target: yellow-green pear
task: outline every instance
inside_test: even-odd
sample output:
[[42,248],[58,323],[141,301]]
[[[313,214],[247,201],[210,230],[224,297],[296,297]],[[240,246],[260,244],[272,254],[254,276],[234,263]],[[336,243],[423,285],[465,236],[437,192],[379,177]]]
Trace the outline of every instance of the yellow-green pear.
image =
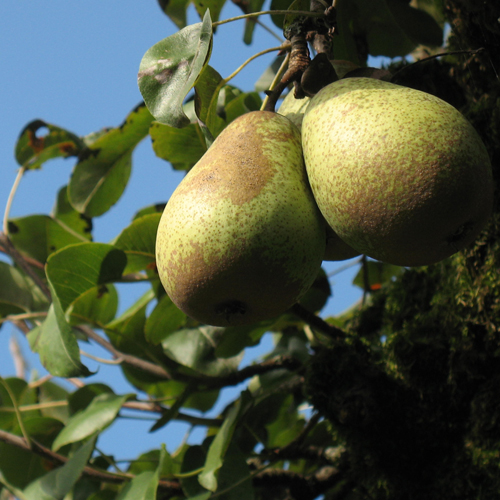
[[301,99],[295,98],[293,89],[288,92],[283,101],[278,109],[278,113],[286,117],[294,123],[300,131],[301,128],[303,117],[310,100],[307,96]]
[[312,195],[304,166],[299,131],[290,120],[273,112],[255,111],[241,116],[226,127],[205,154],[180,183],[168,202],[159,224],[156,246],[156,259],[159,276],[171,300],[189,316],[203,323],[219,326],[231,326],[249,324],[279,316],[297,301],[311,286],[319,271],[325,250],[326,226]]
[[449,104],[429,94],[383,81],[369,78],[347,78],[326,86],[311,99],[302,122],[302,143],[308,175],[315,198],[328,224],[341,239],[357,251],[378,260],[402,266],[414,266],[430,264],[448,257],[473,241],[491,214],[493,201],[493,182],[489,156],[478,134],[462,114]]
[[[339,238],[331,228],[327,226],[327,237],[325,254],[323,260],[328,261],[340,261],[352,258],[360,254]],[[303,117],[311,98],[307,97],[300,99],[295,98],[293,89],[285,97],[277,112],[290,119],[297,127],[300,131]]]

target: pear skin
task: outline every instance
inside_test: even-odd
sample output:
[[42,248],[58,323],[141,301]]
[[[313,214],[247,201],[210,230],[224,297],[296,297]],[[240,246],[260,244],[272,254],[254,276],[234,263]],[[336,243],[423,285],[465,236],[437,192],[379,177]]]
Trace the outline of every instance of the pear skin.
[[320,269],[326,243],[326,227],[310,189],[303,160],[299,131],[290,120],[273,112],[255,111],[241,116],[226,127],[202,158],[183,179],[168,202],[159,224],[156,246],[156,259],[159,276],[171,300],[188,315],[202,323],[218,326],[232,326],[249,324],[279,316],[291,306],[310,288]]
[[460,112],[446,102],[423,92],[370,78],[348,78],[332,83],[320,91],[310,100],[302,124],[302,142],[307,172],[316,201],[328,224],[343,241],[359,252],[378,260],[401,266],[415,266],[431,264],[448,257],[471,243],[484,226],[492,211],[494,188],[490,161],[487,151],[478,134]]

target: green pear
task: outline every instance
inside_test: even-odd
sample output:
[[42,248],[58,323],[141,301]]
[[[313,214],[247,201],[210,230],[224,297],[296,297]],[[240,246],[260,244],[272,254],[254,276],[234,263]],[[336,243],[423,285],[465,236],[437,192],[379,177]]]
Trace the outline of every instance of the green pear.
[[484,226],[492,211],[494,189],[490,160],[485,147],[475,130],[459,111],[445,102],[431,95],[384,81],[367,78],[347,78],[326,86],[311,99],[302,122],[302,142],[307,172],[316,201],[328,224],[341,239],[359,252],[381,261],[402,266],[416,266],[430,264],[444,259],[472,242]]
[[[360,254],[339,238],[331,228],[327,226],[327,238],[325,254],[323,260],[328,261],[340,261],[352,258]],[[294,97],[294,92],[292,89],[285,97],[277,112],[291,120],[301,131],[302,120],[310,100],[310,98],[306,97],[302,99],[298,99]]]
[[205,154],[180,183],[168,202],[159,224],[156,246],[156,259],[159,276],[170,298],[185,313],[200,322],[217,326],[237,326],[273,318],[283,313],[308,291],[319,271],[326,246],[326,227],[310,189],[304,165],[299,132],[290,120],[272,112],[256,111],[242,115],[226,127]]
[[309,97],[305,97],[301,99],[295,98],[294,93],[293,89],[288,92],[283,101],[278,109],[278,113],[286,117],[290,120],[296,125],[299,130],[301,130],[302,121],[306,109],[309,103],[310,99]]

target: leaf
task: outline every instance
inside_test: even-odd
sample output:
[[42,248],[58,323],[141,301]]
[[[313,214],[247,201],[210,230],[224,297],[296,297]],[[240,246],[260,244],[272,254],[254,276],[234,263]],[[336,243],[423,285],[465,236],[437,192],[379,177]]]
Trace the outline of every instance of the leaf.
[[191,499],[200,495],[210,496],[211,492],[200,485],[196,474],[192,471],[197,471],[203,468],[206,460],[206,452],[205,448],[199,445],[193,445],[187,449],[184,455],[181,468],[181,476],[180,481],[183,492],[187,498]]
[[[28,450],[23,449],[7,443],[0,442],[0,470],[6,480],[16,487],[22,489],[27,487],[29,483],[46,474],[47,471],[44,459]],[[27,433],[30,437],[45,446],[50,446],[54,438],[64,425],[61,422],[53,418],[41,417],[32,417],[24,420],[24,426]],[[17,435],[22,435],[18,426],[13,432]]]
[[158,122],[154,122],[150,128],[153,150],[157,156],[171,163],[173,168],[177,170],[188,170],[198,162],[207,149],[204,137],[199,124],[191,124],[181,129],[162,124]]
[[161,217],[161,213],[154,213],[137,218],[127,227],[121,232],[114,242],[115,248],[123,250],[127,257],[127,264],[123,274],[133,273],[142,270],[155,263],[155,248],[157,228]]
[[208,64],[201,74],[195,85],[195,111],[201,122],[205,124],[214,139],[223,130],[226,125],[226,121],[220,116],[219,111],[223,111],[223,106],[220,106],[219,97],[220,91],[216,96],[216,92],[222,79],[221,75],[213,68]]
[[421,44],[433,47],[438,47],[442,45],[443,41],[443,32],[442,28],[430,14],[423,10],[415,8],[408,4],[403,3],[399,0],[387,0],[387,4],[393,15],[396,21],[404,32],[417,44]]
[[111,284],[105,284],[91,288],[77,298],[71,305],[68,310],[69,323],[75,325],[83,323],[88,323],[94,325],[103,325],[108,323],[113,320],[118,308],[118,295],[115,287]]
[[227,414],[225,420],[211,444],[209,448],[203,471],[199,474],[199,483],[205,488],[213,492],[217,490],[218,486],[217,477],[219,469],[222,467],[225,456],[231,442],[237,423],[244,413],[250,408],[252,399],[246,391],[241,393],[241,397],[236,401]]
[[176,25],[180,29],[184,28],[187,23],[187,18],[186,14],[187,8],[190,3],[190,0],[158,0],[159,5],[162,10]]
[[164,124],[179,128],[189,125],[190,121],[182,109],[182,104],[188,93],[195,84],[198,77],[209,61],[212,44],[212,25],[208,9],[202,22],[187,27],[157,43],[146,52],[140,64],[138,78],[139,88],[147,106],[156,120]]
[[167,337],[186,324],[187,317],[171,300],[168,295],[164,295],[160,300],[147,319],[145,327],[145,336],[148,342],[153,344],[157,344],[163,341]]
[[[7,384],[18,406],[26,404],[33,404],[37,402],[36,391],[30,387],[26,381],[22,379],[14,377],[11,377],[3,379],[3,383],[0,383],[0,406],[13,409],[14,408],[14,404],[9,393],[5,388],[5,384]],[[9,411],[5,412],[0,412],[0,428],[9,431],[16,428],[18,424],[17,416],[14,411]],[[31,411],[29,412],[23,412],[23,422],[32,418],[38,417],[40,415],[38,411]]]
[[91,373],[86,366],[81,363],[78,344],[72,328],[67,322],[58,300],[57,296],[53,296],[53,302],[49,309],[48,314],[41,326],[37,327],[28,334],[28,339],[32,350],[39,353],[41,363],[52,375],[62,377],[68,377],[89,376]]
[[247,457],[234,442],[231,442],[226,454],[217,479],[218,492],[223,493],[218,497],[222,500],[252,500],[255,498],[254,489],[251,481],[251,477],[249,467],[247,463]]
[[59,190],[55,206],[53,209],[52,216],[54,220],[69,232],[73,232],[87,240],[91,240],[92,238],[91,232],[93,227],[92,224],[92,219],[76,211],[70,203],[68,196],[68,186],[64,186]]
[[[270,10],[285,10],[289,9],[290,5],[291,5],[293,0],[271,0]],[[271,14],[271,19],[274,24],[281,30],[283,30],[285,16],[281,14]]]
[[193,0],[193,3],[197,12],[200,17],[200,19],[204,19],[206,12],[209,12],[212,20],[214,21],[218,21],[220,13],[225,3],[225,0]]
[[[399,275],[403,272],[404,268],[398,266],[377,261],[368,260],[363,263],[353,281],[354,285],[368,291],[375,291],[380,289],[384,283],[391,281],[395,277]],[[366,273],[366,279],[365,276],[365,271]]]
[[436,22],[429,14],[402,3],[398,0],[355,0],[356,9],[355,17],[352,21],[354,28],[353,34],[364,36],[368,45],[369,53],[374,56],[380,55],[393,58],[399,56],[407,55],[420,43],[429,43],[433,45],[440,45],[442,40],[442,30]]
[[95,437],[80,447],[68,461],[61,467],[54,470],[32,483],[25,489],[24,494],[27,500],[62,500],[71,490],[79,478],[90,457],[95,445]]
[[173,360],[182,365],[208,376],[222,376],[234,372],[237,368],[242,357],[240,356],[224,359],[215,357],[215,351],[222,329],[208,326],[202,326],[198,328],[189,328],[175,331],[171,334],[162,342],[162,346],[166,355]]
[[248,93],[243,93],[238,96],[232,100],[226,105],[225,109],[226,115],[226,120],[228,124],[240,116],[249,112],[259,110],[262,104],[262,101],[258,93],[259,92],[250,92]]
[[59,299],[63,311],[66,312],[75,300],[92,288],[120,279],[126,264],[126,256],[124,252],[111,245],[102,243],[81,243],[76,245],[69,246],[51,255],[47,261],[46,274],[49,281]]
[[[77,136],[66,130],[38,119],[28,123],[22,131],[15,146],[15,157],[18,164],[25,168],[32,169],[40,168],[45,161],[58,157],[62,157],[77,156],[85,146],[82,140]],[[48,131],[46,135],[37,136],[37,132],[41,129],[47,129]]]
[[19,251],[40,262],[45,263],[48,257],[54,252],[67,246],[87,240],[87,238],[74,232],[69,231],[53,218],[47,215],[32,215],[24,217],[11,219],[8,221],[9,227],[9,234],[14,245]]
[[79,212],[91,217],[102,215],[114,205],[121,196],[128,182],[131,170],[131,158],[134,148],[148,133],[153,118],[144,105],[138,105],[127,117],[122,125],[111,129],[98,137],[93,144],[82,152],[72,174],[68,188],[68,195],[71,205]]
[[17,269],[0,260],[0,318],[11,314],[15,314],[25,312],[32,310],[33,304],[33,297],[30,288],[23,275]]
[[219,357],[226,358],[237,355],[246,347],[254,346],[258,344],[262,336],[267,332],[274,322],[274,320],[261,322],[251,325],[245,326],[229,327],[225,328],[224,333],[218,343],[214,354]]
[[[251,18],[245,19],[245,24],[243,40],[246,45],[251,45],[253,38],[253,34],[256,24],[255,19]],[[261,11],[264,4],[264,0],[250,0],[248,3],[248,13],[258,12]]]
[[101,432],[113,422],[122,406],[124,402],[131,398],[132,394],[120,396],[110,393],[104,393],[95,397],[92,402],[86,409],[79,412],[70,418],[65,426],[54,441],[51,450],[56,451],[66,444],[77,442],[82,440],[96,433]]
[[155,471],[145,471],[134,477],[134,479],[123,488],[117,496],[117,500],[156,500],[157,496],[156,494],[160,477],[167,454],[164,444],[162,446],[158,465]]

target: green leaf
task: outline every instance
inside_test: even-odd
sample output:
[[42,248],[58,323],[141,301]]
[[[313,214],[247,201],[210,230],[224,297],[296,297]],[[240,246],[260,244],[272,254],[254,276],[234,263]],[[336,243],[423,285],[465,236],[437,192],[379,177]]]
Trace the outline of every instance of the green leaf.
[[[25,380],[14,377],[11,377],[3,379],[3,383],[0,383],[0,406],[13,409],[14,408],[14,404],[9,393],[3,384],[7,384],[18,406],[26,404],[33,404],[37,402],[36,390],[32,389]],[[14,411],[10,411],[6,412],[0,412],[0,428],[9,431],[15,429],[18,424],[17,416]],[[23,412],[23,421],[29,420],[31,418],[39,417],[40,413],[37,411],[32,411],[28,412]]]
[[121,232],[114,242],[115,247],[125,252],[127,259],[127,265],[124,271],[124,274],[136,272],[147,268],[155,263],[155,246],[157,229],[161,217],[161,213],[154,213],[137,218],[127,227]]
[[206,460],[206,452],[205,448],[199,445],[193,445],[188,448],[184,454],[181,469],[181,476],[180,481],[183,492],[186,497],[190,499],[199,497],[200,495],[207,498],[211,495],[210,491],[202,487],[198,480],[196,472],[197,471],[203,468]]
[[[255,19],[249,18],[245,20],[245,24],[243,40],[246,45],[251,45],[253,38],[253,34],[256,24]],[[264,0],[250,0],[248,3],[248,13],[261,11],[264,4]]]
[[226,125],[226,121],[220,116],[219,112],[223,112],[223,106],[219,101],[219,95],[216,95],[216,91],[222,79],[221,75],[213,68],[209,65],[207,65],[196,82],[195,87],[195,108],[196,114],[199,118],[208,128],[213,138],[214,138],[223,130]]
[[17,269],[0,260],[0,318],[8,315],[31,311],[33,306],[33,297],[29,286],[25,278]]
[[163,11],[176,25],[180,29],[184,28],[187,23],[187,17],[186,12],[191,0],[158,0],[160,7]]
[[83,151],[73,171],[68,188],[68,194],[71,205],[79,212],[91,217],[102,215],[114,205],[121,196],[128,182],[131,170],[131,159],[132,153],[137,144],[147,135],[153,118],[144,105],[138,105],[127,117],[121,126],[108,130],[94,141],[91,146]]
[[285,446],[294,440],[300,434],[304,427],[304,419],[297,411],[297,410],[293,395],[289,394],[283,402],[276,420],[272,423],[265,426],[268,434],[268,438],[266,446],[271,449]]
[[79,478],[90,457],[95,445],[95,438],[90,440],[78,449],[70,459],[61,467],[52,471],[29,485],[24,492],[26,500],[62,500],[71,490]]
[[146,52],[141,62],[138,77],[139,88],[149,109],[156,120],[167,125],[180,128],[187,125],[191,122],[182,109],[182,104],[188,93],[194,85],[203,68],[208,64],[212,45],[212,25],[208,9],[202,22],[187,27],[157,43]]
[[103,325],[108,323],[113,320],[118,308],[118,295],[115,287],[111,284],[104,284],[91,288],[77,298],[68,309],[69,323],[75,325],[83,323],[87,323],[95,325]]
[[139,474],[129,483],[122,489],[117,497],[117,500],[156,500],[157,496],[157,488],[167,455],[167,453],[164,445],[162,445],[158,465],[155,471],[146,471]]
[[[5,479],[18,488],[22,489],[27,487],[29,483],[46,474],[47,470],[43,458],[27,450],[22,449],[7,443],[0,442],[0,470],[3,474]],[[53,418],[41,417],[32,417],[24,421],[24,427],[28,435],[33,439],[45,446],[50,446],[54,438],[64,425],[61,422]],[[18,425],[12,432],[17,435],[22,435]]]
[[249,112],[259,110],[262,104],[262,101],[258,93],[259,92],[250,92],[248,93],[243,93],[238,96],[232,100],[226,105],[225,109],[226,115],[226,120],[228,124],[240,116]]
[[219,357],[226,358],[237,355],[246,347],[254,346],[258,344],[261,338],[270,328],[273,325],[274,321],[266,321],[247,326],[229,327],[225,328],[224,333],[218,343],[214,354]]
[[[271,0],[270,10],[285,10],[289,9],[290,5],[291,5],[293,0]],[[272,14],[271,17],[272,22],[281,30],[283,30],[285,16],[281,14]]]
[[55,219],[47,215],[32,215],[24,217],[9,219],[9,234],[14,245],[19,251],[40,262],[45,263],[49,255],[56,251],[64,248],[69,245],[86,241],[88,238],[66,228]]
[[[82,140],[77,136],[68,131],[39,119],[31,122],[22,130],[15,147],[15,157],[18,164],[25,168],[32,169],[40,168],[45,161],[58,157],[62,157],[77,156],[85,146]],[[47,135],[36,136],[40,129],[48,129]]]
[[433,47],[438,47],[442,45],[443,41],[443,32],[442,28],[430,14],[425,11],[413,7],[406,3],[403,3],[399,0],[387,0],[387,4],[393,15],[396,21],[403,31],[413,40],[415,44],[421,44]]
[[171,163],[173,168],[177,170],[188,170],[198,162],[207,149],[204,137],[199,124],[191,124],[181,129],[162,124],[158,122],[154,122],[151,126],[150,131],[153,149],[157,156]]
[[137,219],[146,215],[154,214],[157,213],[162,214],[166,205],[166,202],[162,203],[157,203],[153,205],[147,206],[141,209],[134,214],[133,220]]
[[161,342],[170,335],[186,324],[187,317],[171,300],[168,295],[164,295],[160,300],[147,319],[145,327],[145,336],[148,342],[153,344],[157,344]]
[[52,375],[62,377],[68,377],[89,376],[91,373],[86,366],[81,363],[78,344],[72,328],[68,323],[62,310],[57,296],[53,296],[53,302],[49,309],[48,314],[41,326],[37,327],[28,334],[28,339],[32,350],[39,353],[41,363]]
[[225,0],[193,0],[193,3],[197,12],[200,17],[200,19],[204,19],[206,12],[209,12],[212,20],[214,21],[218,21],[220,13],[225,3]]
[[215,350],[222,333],[223,329],[207,326],[202,326],[198,328],[189,328],[175,331],[166,338],[162,343],[165,354],[170,358],[180,364],[208,376],[223,376],[236,371],[242,356],[237,356],[225,359],[215,357]]
[[369,53],[374,56],[380,55],[392,58],[407,55],[420,43],[427,43],[431,45],[440,45],[442,41],[442,30],[433,18],[425,12],[414,8],[397,0],[355,0],[356,9],[351,23],[354,27],[353,34],[364,36],[368,46]]
[[403,272],[404,268],[399,266],[384,263],[377,261],[367,260],[361,267],[354,279],[353,284],[367,291],[375,291],[380,289],[384,283],[390,281],[395,277],[399,275]]
[[219,469],[222,467],[226,453],[231,442],[237,424],[239,420],[251,406],[252,399],[248,392],[241,392],[241,396],[230,409],[226,416],[223,424],[217,433],[209,448],[203,471],[199,474],[199,483],[205,488],[213,492],[217,490],[218,486],[217,477]]
[[92,232],[92,220],[84,214],[80,213],[73,208],[69,201],[68,194],[68,186],[64,186],[59,190],[55,206],[53,209],[52,216],[61,226],[70,232],[76,233],[79,236],[87,240],[92,240],[91,230]]
[[230,443],[217,479],[218,492],[225,492],[219,495],[220,500],[252,500],[255,498],[254,489],[251,480],[251,475],[247,461],[247,457],[234,442]]
[[66,425],[54,441],[52,447],[53,451],[56,451],[66,444],[77,442],[82,440],[98,432],[102,432],[106,428],[113,422],[122,406],[124,402],[130,399],[131,395],[126,395],[120,396],[110,393],[104,393],[95,397],[90,405],[84,410],[77,413],[69,419]]
[[51,255],[47,261],[46,274],[49,281],[59,299],[63,311],[66,312],[75,300],[92,288],[120,279],[126,264],[126,256],[124,252],[111,245],[102,243],[81,243],[76,245],[69,246]]

